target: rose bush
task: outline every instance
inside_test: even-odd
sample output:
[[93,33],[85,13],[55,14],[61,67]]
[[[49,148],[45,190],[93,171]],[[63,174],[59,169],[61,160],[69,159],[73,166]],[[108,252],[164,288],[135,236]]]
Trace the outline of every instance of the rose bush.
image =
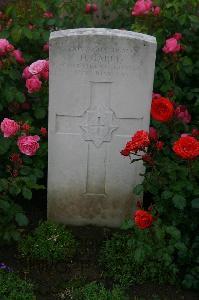
[[[143,230],[152,227],[155,220],[158,219],[162,224],[171,225],[181,232],[181,237],[179,240],[179,250],[177,255],[178,265],[185,273],[185,277],[182,278],[184,286],[197,288],[198,284],[198,273],[197,265],[198,255],[195,249],[198,247],[198,238],[196,234],[198,226],[197,215],[199,204],[199,191],[198,187],[199,177],[199,136],[197,128],[192,130],[191,117],[185,106],[183,109],[189,117],[189,127],[184,119],[173,113],[176,104],[168,99],[164,98],[160,95],[153,97],[151,108],[152,124],[148,134],[150,141],[146,147],[133,148],[129,147],[129,141],[121,153],[124,156],[128,156],[133,164],[142,159],[147,171],[144,177],[143,183],[135,187],[134,192],[139,196],[144,192],[147,197],[147,202],[145,197],[143,203],[138,202],[138,208],[135,213],[133,218],[135,226]],[[139,131],[133,135],[132,140],[140,132]],[[190,263],[193,265],[190,270]],[[191,256],[189,250],[192,249]]]
[[29,124],[13,120],[8,118],[4,118],[0,125],[1,129],[0,138],[0,155],[5,158],[1,162],[0,171],[2,175],[0,179],[0,209],[1,213],[0,228],[0,238],[8,241],[12,239],[18,240],[19,236],[19,232],[16,226],[24,226],[28,224],[28,220],[22,208],[16,202],[22,197],[30,201],[32,197],[32,190],[44,189],[44,186],[39,183],[40,178],[42,178],[45,165],[43,161],[43,157],[46,156],[46,139],[44,133],[44,127],[39,130],[29,125]]
[[[185,287],[196,287],[198,283],[198,255],[196,250],[199,238],[196,234],[198,226],[196,214],[199,206],[198,173],[199,168],[197,159],[199,96],[199,90],[196,78],[199,76],[199,50],[198,46],[199,26],[199,20],[198,16],[199,4],[197,0],[172,0],[168,1],[158,0],[149,1],[145,0],[105,0],[93,2],[82,0],[77,1],[49,0],[18,0],[10,4],[0,14],[0,100],[1,122],[6,118],[15,122],[20,125],[20,131],[15,123],[9,121],[10,126],[5,126],[6,120],[2,125],[2,133],[0,137],[0,153],[2,162],[0,168],[0,209],[3,216],[0,221],[2,238],[7,239],[17,238],[16,221],[20,225],[27,223],[25,219],[18,201],[21,195],[29,200],[32,195],[31,189],[38,188],[38,180],[44,177],[44,171],[47,166],[46,136],[48,97],[48,43],[50,31],[61,29],[85,27],[106,27],[131,30],[154,35],[157,39],[158,44],[155,75],[153,101],[151,114],[152,118],[151,125],[152,129],[143,137],[140,133],[130,141],[123,150],[123,155],[137,154],[136,160],[142,159],[146,166],[146,172],[143,184],[134,190],[138,194],[144,192],[145,196],[142,209],[147,212],[152,202],[158,211],[159,221],[166,225],[171,225],[182,233],[178,246],[177,262],[182,272],[181,278]],[[17,145],[18,136],[40,136],[40,141],[28,139],[28,144],[19,143],[25,154],[21,153]]]

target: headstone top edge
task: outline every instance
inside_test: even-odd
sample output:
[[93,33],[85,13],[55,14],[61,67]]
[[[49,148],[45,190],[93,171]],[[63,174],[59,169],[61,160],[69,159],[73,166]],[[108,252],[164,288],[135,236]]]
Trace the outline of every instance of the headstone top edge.
[[114,29],[98,28],[79,28],[77,29],[70,29],[57,31],[51,32],[50,36],[50,40],[52,40],[64,37],[77,36],[91,36],[95,35],[100,36],[104,36],[123,37],[144,41],[153,44],[157,45],[156,39],[155,37],[148,35],[136,32],[129,31],[125,30]]

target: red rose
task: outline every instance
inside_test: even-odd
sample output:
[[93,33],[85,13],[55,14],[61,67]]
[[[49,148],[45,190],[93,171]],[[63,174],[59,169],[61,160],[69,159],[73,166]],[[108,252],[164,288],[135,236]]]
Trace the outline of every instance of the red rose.
[[125,156],[129,156],[131,151],[131,146],[132,142],[130,141],[128,142],[127,143],[124,149],[120,151],[122,152],[120,152],[121,154],[121,155]]
[[144,150],[144,148],[148,146],[150,144],[149,135],[146,131],[142,130],[138,131],[137,131],[133,137],[132,135],[132,140],[128,142],[127,143],[124,149],[120,152],[123,156],[127,156],[132,152],[136,152],[140,150]]
[[17,163],[22,164],[22,160],[19,153],[12,153],[9,158],[10,160],[11,161],[15,163]]
[[197,137],[199,136],[199,130],[195,128],[192,130],[192,136]]
[[31,127],[29,124],[25,123],[21,126],[21,128],[22,130],[28,133],[30,131]]
[[198,157],[199,155],[199,141],[195,138],[188,135],[186,136],[182,136],[174,143],[173,147],[173,151],[179,156],[184,159],[194,159]]
[[163,149],[164,143],[165,142],[159,141],[158,140],[155,146],[158,151],[161,151]]
[[151,115],[154,120],[162,122],[166,122],[170,120],[172,117],[174,113],[174,108],[172,103],[169,99],[162,97],[155,99],[152,100],[151,111]]
[[148,132],[144,131],[145,130],[140,130],[139,132],[138,130],[132,138],[131,145],[131,151],[136,152],[139,150],[144,150],[145,147],[149,146],[150,143],[149,136]]
[[41,127],[40,132],[44,137],[47,136],[47,129],[43,127]]
[[158,137],[158,135],[157,131],[154,127],[150,127],[149,131],[149,135],[150,139],[155,140],[153,141],[157,141]]
[[148,165],[153,165],[154,163],[153,159],[150,154],[146,154],[142,156],[142,160],[146,163],[150,164]]
[[152,223],[153,223],[154,219],[152,215],[146,211],[139,209],[141,210],[137,210],[134,215],[134,221],[137,227],[139,227],[141,229],[145,229],[151,227]]
[[27,101],[25,101],[25,102],[21,104],[21,108],[24,110],[29,110],[31,107],[31,103]]

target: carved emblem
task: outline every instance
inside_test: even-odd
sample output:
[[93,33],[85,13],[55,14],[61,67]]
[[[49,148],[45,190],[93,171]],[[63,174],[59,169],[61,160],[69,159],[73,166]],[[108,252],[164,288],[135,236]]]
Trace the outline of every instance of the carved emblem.
[[109,107],[103,106],[97,106],[96,109],[92,110],[91,109],[87,110],[86,115],[87,124],[79,126],[83,129],[83,137],[85,141],[93,141],[94,144],[98,147],[104,142],[110,142],[112,137],[112,132],[118,128],[118,126],[114,126],[112,123],[113,121],[113,117],[114,113],[113,112]]

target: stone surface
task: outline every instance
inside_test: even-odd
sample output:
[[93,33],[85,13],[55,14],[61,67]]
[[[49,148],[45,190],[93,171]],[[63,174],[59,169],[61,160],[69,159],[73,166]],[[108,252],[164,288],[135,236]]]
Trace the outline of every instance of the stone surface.
[[119,226],[124,219],[132,213],[132,208],[135,201],[132,193],[133,187],[141,181],[139,174],[144,171],[141,163],[131,165],[129,160],[120,156],[120,151],[128,140],[137,130],[144,129],[148,130],[149,125],[151,100],[156,50],[156,41],[154,37],[126,31],[106,29],[75,29],[50,33],[50,89],[49,112],[49,154],[48,177],[48,219],[67,224],[80,225],[90,224],[115,227]]

